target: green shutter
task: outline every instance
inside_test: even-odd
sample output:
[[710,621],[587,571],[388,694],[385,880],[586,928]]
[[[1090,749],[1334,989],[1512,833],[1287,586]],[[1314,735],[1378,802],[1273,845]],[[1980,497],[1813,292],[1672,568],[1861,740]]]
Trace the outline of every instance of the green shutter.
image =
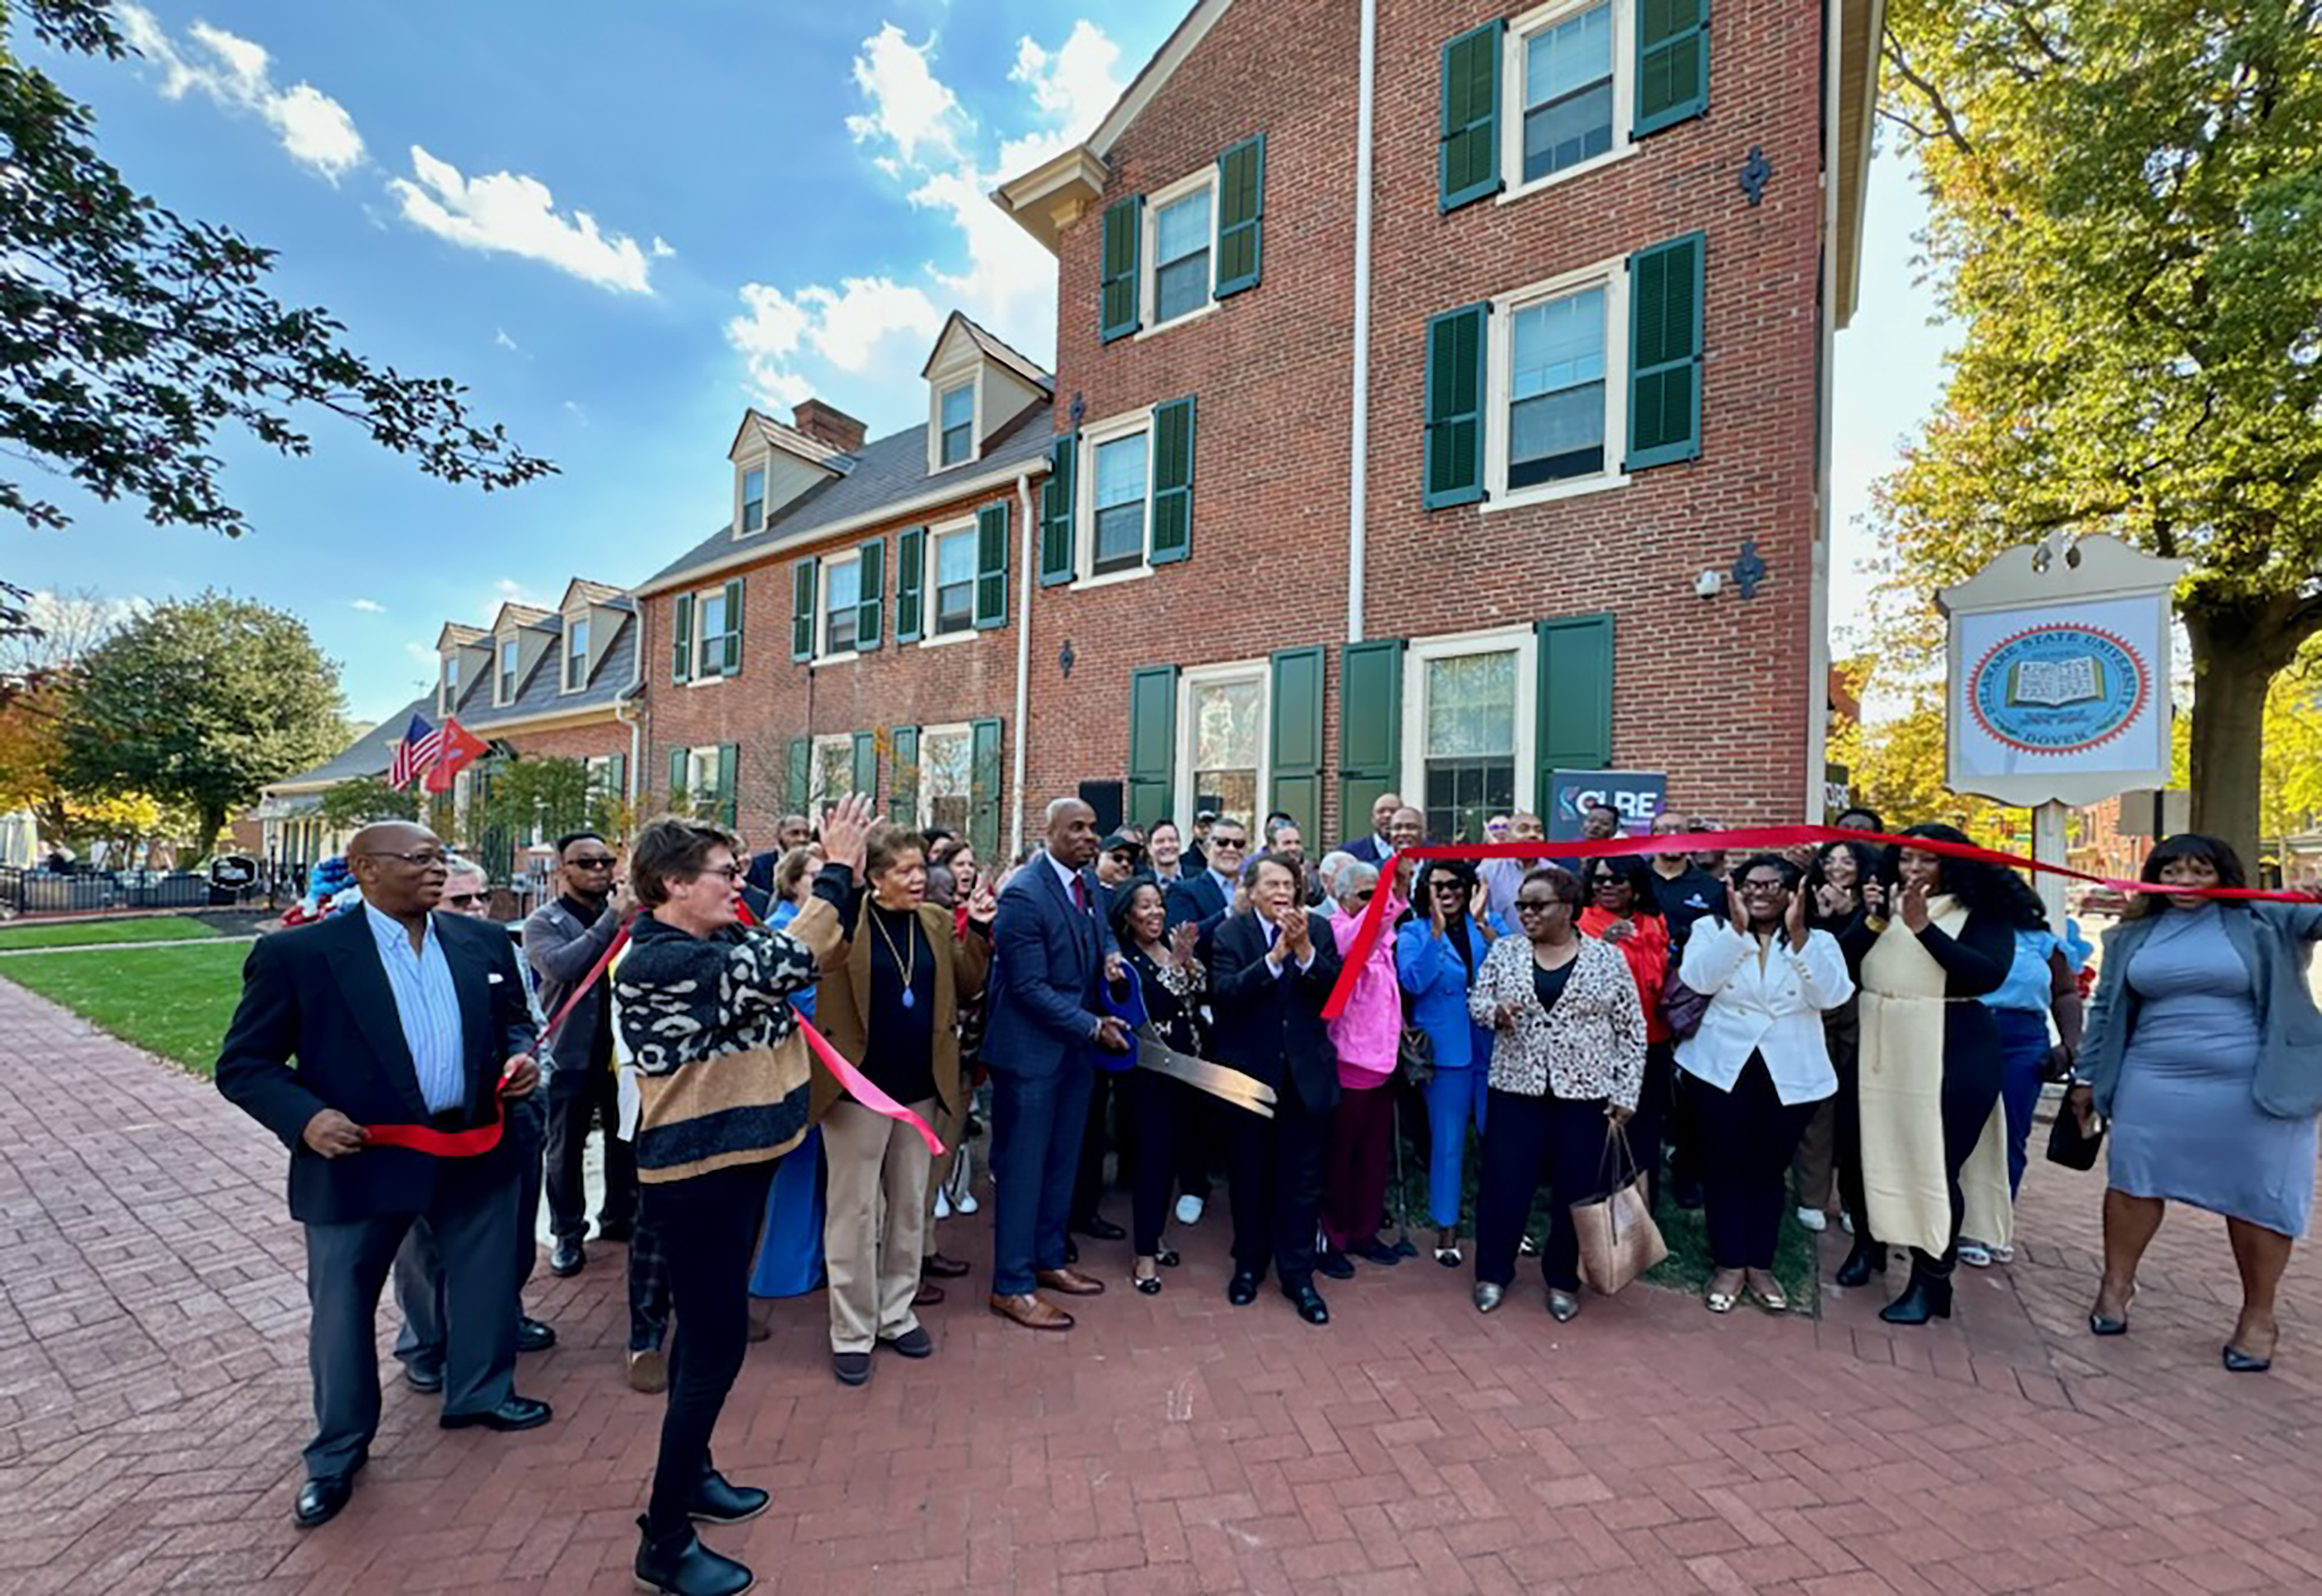
[[1485,497],[1484,478],[1486,383],[1488,302],[1436,315],[1427,324],[1424,386],[1426,408],[1423,505],[1429,510],[1478,502]]
[[681,683],[689,681],[692,675],[694,597],[689,593],[678,595],[674,602],[672,640],[672,680]]
[[1639,138],[1706,112],[1709,77],[1708,0],[1638,0],[1634,136]]
[[736,825],[738,773],[738,743],[718,744],[717,759],[717,783],[715,796],[715,814],[718,824],[730,829]]
[[1187,559],[1190,552],[1191,512],[1194,452],[1195,398],[1189,397],[1156,406],[1152,455],[1153,505],[1149,563],[1156,565]]
[[871,652],[882,647],[884,578],[884,540],[873,540],[860,546],[856,652]]
[[1631,335],[1630,414],[1626,470],[1636,470],[1694,459],[1700,453],[1705,235],[1697,232],[1629,257]]
[[726,630],[723,651],[723,675],[730,677],[739,674],[742,660],[745,582],[739,578],[725,583]]
[[1129,754],[1124,816],[1129,824],[1147,827],[1171,812],[1175,785],[1176,666],[1165,665],[1137,669],[1131,675],[1129,716]]
[[602,796],[608,800],[626,800],[628,797],[626,754],[617,752],[608,756],[608,763],[602,788]]
[[668,799],[672,809],[681,796],[685,795],[688,779],[689,750],[681,746],[670,750],[669,762]]
[[981,860],[999,858],[1001,781],[1001,762],[1002,723],[997,717],[974,721],[971,728],[972,746],[969,835]]
[[787,749],[786,766],[785,803],[791,810],[808,816],[811,824],[816,818],[813,814],[811,739],[804,735],[790,738]]
[[1404,644],[1400,640],[1380,640],[1346,645],[1341,652],[1339,701],[1339,835],[1351,837],[1365,834],[1372,804],[1398,786],[1403,724],[1403,663]]
[[1265,135],[1261,133],[1229,148],[1219,157],[1215,297],[1220,299],[1257,285],[1261,279],[1265,155]]
[[1551,801],[1554,771],[1607,769],[1613,762],[1614,621],[1610,614],[1540,621],[1537,626],[1538,678],[1538,773],[1535,802],[1543,807]]
[[894,824],[909,829],[917,829],[919,780],[919,729],[915,726],[898,726],[891,729],[891,767],[890,817]]
[[928,533],[925,527],[906,529],[898,534],[898,565],[896,574],[896,640],[899,644],[919,640],[922,628],[922,597]]
[[1143,202],[1141,195],[1122,199],[1107,209],[1103,215],[1101,302],[1101,337],[1107,342],[1135,333],[1139,326],[1138,296],[1141,260],[1139,232]]
[[1039,582],[1044,587],[1068,583],[1074,579],[1075,563],[1074,532],[1075,470],[1079,439],[1076,432],[1059,435],[1051,445],[1049,473],[1044,485],[1039,547]]
[[875,798],[877,789],[878,753],[875,733],[864,731],[853,734],[852,747],[852,782],[854,791],[868,798]]
[[1441,49],[1439,192],[1440,211],[1447,212],[1501,191],[1498,120],[1504,20],[1496,19],[1446,42]]
[[816,652],[817,628],[818,560],[812,556],[800,561],[793,569],[793,608],[791,657],[794,661],[811,661]]
[[974,595],[974,625],[978,629],[992,629],[1005,625],[1008,610],[1008,585],[1010,549],[1010,503],[1004,499],[979,509],[977,519],[977,574]]
[[1325,652],[1321,646],[1279,651],[1271,655],[1271,688],[1269,698],[1271,780],[1268,809],[1290,814],[1308,839],[1320,839],[1325,761],[1323,730]]

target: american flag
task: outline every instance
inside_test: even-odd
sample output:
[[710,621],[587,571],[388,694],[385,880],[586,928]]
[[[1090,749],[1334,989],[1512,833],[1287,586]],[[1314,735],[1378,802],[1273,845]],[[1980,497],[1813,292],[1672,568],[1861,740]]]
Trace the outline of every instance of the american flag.
[[422,714],[414,713],[404,738],[394,748],[387,780],[390,789],[400,791],[436,763],[443,751],[443,730],[431,725]]

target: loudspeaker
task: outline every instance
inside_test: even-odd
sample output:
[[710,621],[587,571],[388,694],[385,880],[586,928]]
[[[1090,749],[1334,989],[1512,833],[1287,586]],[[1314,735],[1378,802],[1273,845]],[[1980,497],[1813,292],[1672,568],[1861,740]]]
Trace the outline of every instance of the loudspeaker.
[[1102,837],[1120,829],[1122,823],[1125,783],[1118,780],[1107,781],[1083,781],[1078,788],[1078,798],[1094,811],[1096,829]]

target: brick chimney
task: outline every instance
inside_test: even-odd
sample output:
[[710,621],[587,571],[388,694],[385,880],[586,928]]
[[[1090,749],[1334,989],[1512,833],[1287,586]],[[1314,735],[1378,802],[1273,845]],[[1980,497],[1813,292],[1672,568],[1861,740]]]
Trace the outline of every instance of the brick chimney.
[[861,450],[865,441],[865,424],[819,400],[810,399],[798,405],[794,411],[794,424],[798,430],[844,452],[852,453]]

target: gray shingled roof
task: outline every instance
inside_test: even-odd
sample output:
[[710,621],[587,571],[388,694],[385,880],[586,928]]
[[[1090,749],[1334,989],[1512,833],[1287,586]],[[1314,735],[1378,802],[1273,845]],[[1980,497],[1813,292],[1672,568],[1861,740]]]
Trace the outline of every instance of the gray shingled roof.
[[928,470],[927,426],[925,423],[873,442],[846,458],[846,474],[809,489],[746,538],[735,538],[729,523],[638,586],[647,588],[751,549],[765,547],[875,513],[886,506],[905,502],[939,489],[943,478],[972,477],[1042,459],[1052,442],[1050,402],[1033,405],[990,445],[974,464],[937,474]]
[[402,739],[414,713],[427,715],[432,724],[434,718],[434,698],[431,693],[405,705],[334,758],[320,765],[270,784],[269,788],[337,782],[369,776],[382,776],[388,771],[393,746]]

